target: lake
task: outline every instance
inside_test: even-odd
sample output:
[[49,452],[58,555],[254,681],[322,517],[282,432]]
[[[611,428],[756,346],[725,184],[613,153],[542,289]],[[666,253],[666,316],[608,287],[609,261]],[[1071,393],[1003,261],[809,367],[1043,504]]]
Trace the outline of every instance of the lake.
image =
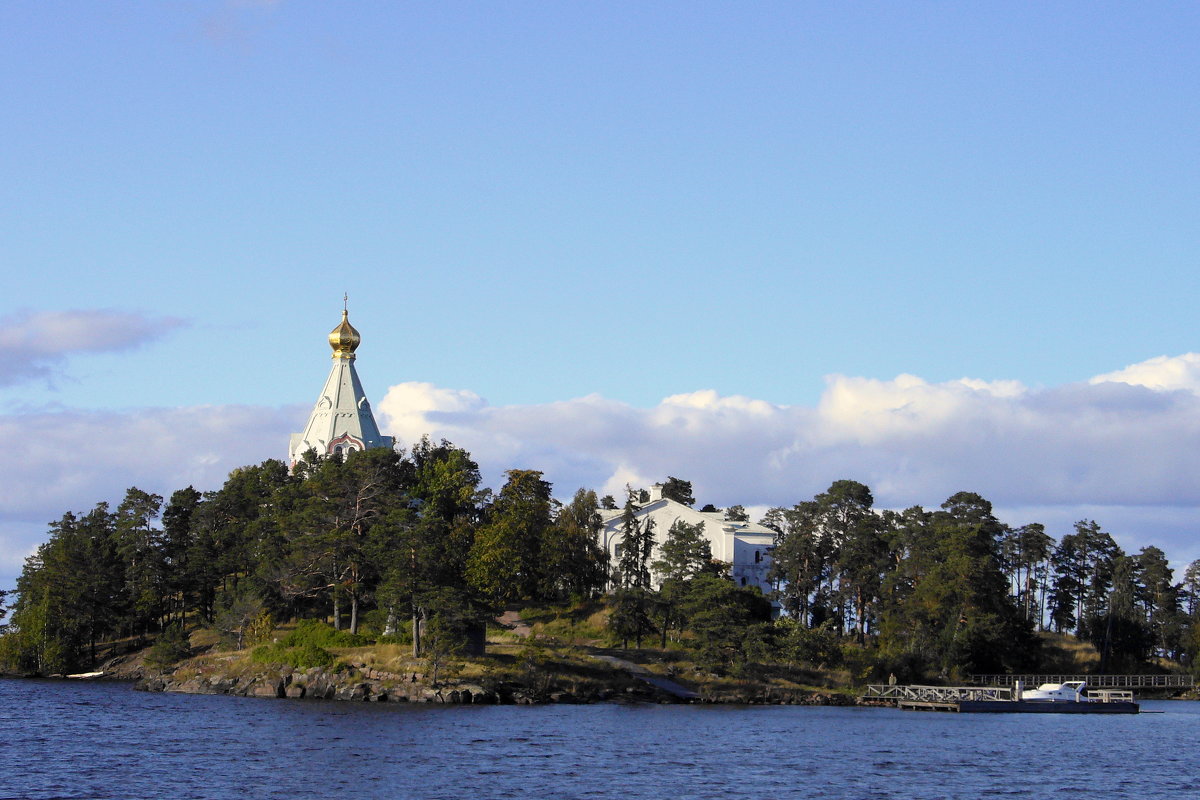
[[830,798],[973,798],[989,797],[1186,798],[1200,795],[1200,702],[1147,701],[1142,708],[1164,713],[1118,716],[984,715],[909,712],[870,708],[680,706],[472,706],[385,705],[143,693],[125,684],[0,679],[0,798],[454,798]]

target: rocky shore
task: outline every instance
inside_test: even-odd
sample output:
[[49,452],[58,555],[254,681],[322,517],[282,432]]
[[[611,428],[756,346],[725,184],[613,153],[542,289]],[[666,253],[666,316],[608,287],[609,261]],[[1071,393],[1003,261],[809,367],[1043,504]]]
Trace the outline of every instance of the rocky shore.
[[773,687],[740,687],[735,690],[700,690],[696,699],[685,700],[642,681],[620,677],[610,685],[592,683],[565,688],[541,689],[509,681],[486,686],[476,683],[443,682],[433,686],[422,673],[396,674],[360,665],[335,669],[313,668],[296,670],[286,667],[265,668],[236,674],[212,669],[182,668],[173,672],[144,674],[134,684],[139,690],[203,694],[221,694],[250,697],[330,700],[360,702],[458,704],[488,705],[501,704],[579,704],[604,702],[627,703],[672,703],[685,702],[750,705],[855,705],[855,698],[840,693],[823,691],[784,690]]

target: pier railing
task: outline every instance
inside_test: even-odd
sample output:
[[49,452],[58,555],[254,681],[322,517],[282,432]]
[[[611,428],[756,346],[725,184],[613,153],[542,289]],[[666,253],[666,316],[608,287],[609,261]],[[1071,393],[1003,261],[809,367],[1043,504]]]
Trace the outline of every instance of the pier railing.
[[986,674],[969,676],[971,681],[982,686],[1013,686],[1017,680],[1021,680],[1027,689],[1032,689],[1044,683],[1055,683],[1059,684],[1069,681],[1083,681],[1091,689],[1108,688],[1190,688],[1195,686],[1194,676],[1177,674],[1113,675],[1053,674]]
[[867,685],[864,697],[873,700],[889,701],[899,705],[912,703],[933,704],[950,704],[966,701],[1012,701],[1012,689],[1007,687],[954,687],[911,685]]

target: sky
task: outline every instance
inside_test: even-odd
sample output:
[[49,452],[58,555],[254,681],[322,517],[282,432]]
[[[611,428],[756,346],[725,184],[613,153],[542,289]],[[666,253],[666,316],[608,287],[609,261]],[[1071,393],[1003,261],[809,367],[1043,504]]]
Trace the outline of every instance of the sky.
[[792,506],[845,477],[869,484],[880,508],[935,507],[960,489],[981,493],[1009,525],[1041,522],[1058,538],[1078,519],[1095,519],[1129,551],[1155,544],[1180,568],[1200,555],[1200,334],[1194,320],[1200,294],[1200,6],[1190,3],[443,2],[439,3],[212,0],[89,3],[13,0],[0,6],[0,365],[0,430],[14,446],[0,463],[0,588],[10,585],[54,518],[120,498],[130,485],[167,495],[184,486],[215,490],[233,467],[286,456],[288,434],[301,429],[329,368],[327,336],[349,295],[350,319],[363,335],[357,367],[384,429],[408,445],[426,433],[469,449],[494,489],[508,468],[542,469],[562,498],[581,486],[616,493],[672,475],[693,481],[700,503]]

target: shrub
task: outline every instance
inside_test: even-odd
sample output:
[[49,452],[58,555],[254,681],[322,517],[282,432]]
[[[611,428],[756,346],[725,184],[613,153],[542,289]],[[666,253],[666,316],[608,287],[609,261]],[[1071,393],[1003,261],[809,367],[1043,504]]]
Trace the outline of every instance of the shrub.
[[148,652],[145,660],[148,665],[158,668],[166,667],[183,659],[190,655],[189,637],[180,625],[172,623],[159,636]]
[[311,643],[306,643],[296,647],[288,647],[278,643],[270,646],[265,645],[257,647],[252,651],[251,660],[257,663],[275,663],[287,665],[297,669],[305,669],[313,667],[327,667],[334,663],[334,655],[327,650]]
[[296,628],[280,640],[280,644],[285,647],[300,647],[306,645],[311,645],[319,648],[342,647],[360,647],[369,643],[366,637],[335,629],[323,622],[316,620],[303,620],[298,623]]

